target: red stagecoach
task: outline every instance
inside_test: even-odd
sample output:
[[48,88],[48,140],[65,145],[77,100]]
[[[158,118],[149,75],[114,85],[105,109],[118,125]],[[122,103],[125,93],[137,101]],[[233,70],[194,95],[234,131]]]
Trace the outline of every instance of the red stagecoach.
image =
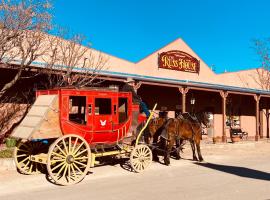
[[[67,185],[77,183],[83,179],[91,167],[98,163],[98,157],[119,155],[124,156],[129,156],[131,165],[134,171],[138,172],[142,171],[149,166],[152,161],[152,153],[149,147],[143,144],[138,144],[140,136],[147,125],[153,114],[153,111],[147,121],[145,117],[139,113],[139,106],[132,104],[132,94],[127,92],[120,92],[116,89],[104,88],[72,89],[66,88],[58,89],[37,91],[37,97],[35,102],[25,118],[12,134],[12,136],[20,140],[14,152],[15,163],[18,169],[21,173],[28,174],[38,173],[46,169],[51,178],[56,184]],[[136,138],[134,138],[132,133],[136,130],[138,124],[142,124],[143,121],[144,125]]]

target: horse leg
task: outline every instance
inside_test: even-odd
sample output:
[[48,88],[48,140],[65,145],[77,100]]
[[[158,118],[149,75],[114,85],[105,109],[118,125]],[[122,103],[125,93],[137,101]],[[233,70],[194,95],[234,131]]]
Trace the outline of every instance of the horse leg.
[[176,160],[178,160],[182,157],[180,155],[181,147],[181,139],[177,139],[176,142]]
[[201,154],[200,145],[200,140],[196,140],[195,143],[196,141],[196,146],[197,152],[199,159],[200,162],[203,161],[203,158]]
[[166,149],[165,147],[164,162],[166,166],[167,164],[167,167],[170,163],[170,157],[172,149],[174,143],[175,142],[171,139],[168,144],[167,147]]
[[152,151],[153,157],[153,161],[159,162],[158,153],[156,148],[153,148]]
[[169,144],[167,144],[167,140],[165,138],[161,138],[161,148],[164,152],[164,162],[166,166],[167,164],[167,167],[170,163],[170,157]]
[[194,161],[198,161],[198,160],[195,153],[195,145],[193,140],[191,138],[190,142],[192,150],[193,155],[193,159]]
[[147,144],[150,144],[150,131],[148,127],[147,130],[146,128],[143,134],[144,138],[144,142]]

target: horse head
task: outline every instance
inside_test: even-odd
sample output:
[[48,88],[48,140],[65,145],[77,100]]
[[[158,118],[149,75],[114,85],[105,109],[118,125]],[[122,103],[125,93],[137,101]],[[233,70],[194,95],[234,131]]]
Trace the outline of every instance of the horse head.
[[207,129],[210,125],[210,123],[209,112],[202,111],[204,112],[200,112],[196,114],[196,116],[199,122],[203,124]]

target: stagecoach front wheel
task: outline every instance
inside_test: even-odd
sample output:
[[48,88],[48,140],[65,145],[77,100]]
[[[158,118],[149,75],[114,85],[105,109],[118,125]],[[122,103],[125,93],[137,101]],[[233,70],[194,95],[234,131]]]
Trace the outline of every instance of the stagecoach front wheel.
[[130,160],[131,166],[134,171],[139,173],[140,172],[146,169],[152,162],[152,152],[150,148],[148,146],[144,145],[137,145],[132,151],[130,156]]
[[77,135],[71,134],[59,138],[50,146],[48,155],[47,166],[48,174],[56,184],[63,185],[68,185],[75,184],[81,181],[86,175],[90,167],[91,161],[91,154],[89,146],[85,139]]
[[19,172],[25,174],[29,175],[41,173],[45,169],[45,165],[32,161],[31,161],[30,157],[47,151],[47,145],[41,142],[25,141],[27,142],[20,141],[17,145],[14,150],[14,158],[16,166]]

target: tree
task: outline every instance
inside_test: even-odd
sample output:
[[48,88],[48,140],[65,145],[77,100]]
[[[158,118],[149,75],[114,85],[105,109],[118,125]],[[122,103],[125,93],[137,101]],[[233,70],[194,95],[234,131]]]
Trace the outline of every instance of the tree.
[[[254,48],[256,53],[259,57],[260,66],[261,67],[256,69],[256,73],[253,77],[254,81],[258,84],[261,89],[268,91],[270,91],[270,46],[269,48],[270,43],[270,39],[262,40],[257,39],[253,41],[254,43]],[[269,123],[270,113],[268,107],[264,113],[266,117],[267,125],[267,138],[269,138]]]
[[44,55],[42,59],[45,64],[43,73],[45,73],[47,77],[46,88],[60,87],[67,86],[74,86],[78,88],[93,85],[101,70],[105,68],[105,66],[108,61],[108,57],[101,53],[92,49],[90,43],[87,43],[85,37],[81,35],[77,34],[69,34],[66,30],[60,29],[59,33],[55,36],[51,36],[47,38],[47,42],[48,50]]
[[51,4],[46,0],[39,0],[35,1],[31,0],[24,0],[20,1],[12,0],[2,0],[0,4],[0,59],[1,67],[12,68],[17,70],[16,75],[10,81],[0,88],[0,100],[9,89],[22,77],[22,72],[28,68],[36,59],[43,55],[46,50],[42,48],[44,39],[48,36],[44,33],[48,32],[51,28],[51,17],[50,10]]
[[[93,85],[99,74],[100,70],[104,68],[108,58],[96,51],[90,49],[90,44],[82,45],[86,43],[86,38],[78,34],[70,34],[59,27],[56,36],[48,34],[53,27],[51,21],[51,3],[47,0],[1,0],[0,5],[0,68],[9,68],[15,70],[15,75],[6,83],[0,86],[0,110],[2,115],[0,118],[0,129],[1,127],[0,138],[4,135],[7,137],[14,127],[13,123],[22,120],[30,104],[25,97],[26,106],[22,106],[18,96],[14,94],[11,98],[6,96],[8,92],[20,79],[32,78],[37,76],[44,75],[48,80],[43,84],[48,88],[64,86],[70,86],[81,87]],[[37,66],[34,62],[44,62],[43,66]],[[28,72],[25,77],[23,72]],[[23,109],[25,112],[18,112]],[[53,31],[56,32],[56,27]]]

